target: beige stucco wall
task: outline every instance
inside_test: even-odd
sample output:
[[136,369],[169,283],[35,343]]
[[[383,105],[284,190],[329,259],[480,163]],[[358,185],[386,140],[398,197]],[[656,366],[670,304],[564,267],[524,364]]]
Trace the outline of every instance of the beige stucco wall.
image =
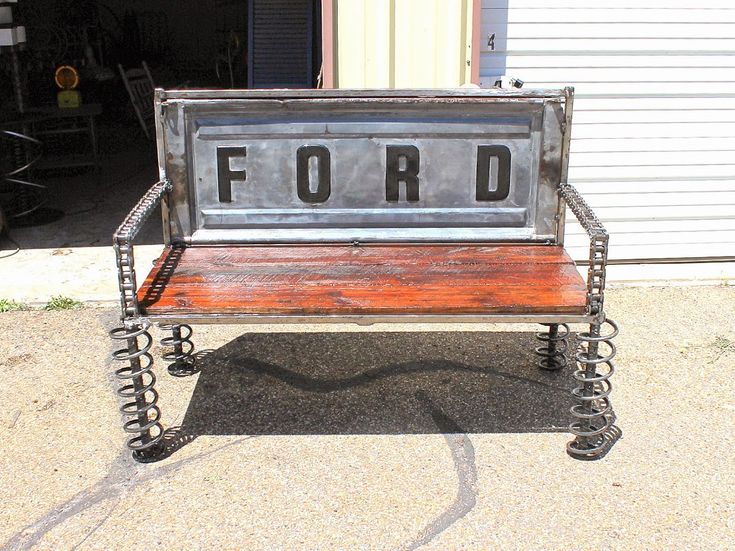
[[416,88],[457,87],[471,82],[473,0],[334,0],[334,51],[335,65],[334,86],[341,88]]

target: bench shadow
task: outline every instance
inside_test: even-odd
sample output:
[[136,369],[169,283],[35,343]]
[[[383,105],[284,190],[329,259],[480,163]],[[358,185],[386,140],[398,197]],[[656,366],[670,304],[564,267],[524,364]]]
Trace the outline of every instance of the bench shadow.
[[181,260],[184,249],[181,247],[171,247],[165,249],[163,261],[160,264],[159,270],[155,273],[150,285],[146,289],[141,301],[143,307],[149,307],[157,303]]
[[[245,334],[218,349],[199,355],[200,374],[182,424],[168,434],[171,447],[180,447],[200,435],[311,435],[476,433],[565,432],[570,421],[572,363],[558,372],[538,370],[533,350],[538,344],[532,333],[455,332],[383,333],[301,333]],[[426,406],[427,399],[452,423],[438,423]]]

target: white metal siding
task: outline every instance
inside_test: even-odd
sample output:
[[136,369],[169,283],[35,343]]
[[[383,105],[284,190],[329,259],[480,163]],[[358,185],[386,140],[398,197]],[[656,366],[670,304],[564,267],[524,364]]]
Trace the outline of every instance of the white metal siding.
[[[612,233],[610,257],[621,261],[674,258],[735,257],[735,0],[604,0],[483,0],[482,27],[481,84],[492,86],[498,74],[523,79],[526,88],[575,86],[576,96],[569,180],[581,191]],[[566,240],[576,259],[587,258],[587,238],[570,214]],[[487,44],[494,32],[494,51]]]

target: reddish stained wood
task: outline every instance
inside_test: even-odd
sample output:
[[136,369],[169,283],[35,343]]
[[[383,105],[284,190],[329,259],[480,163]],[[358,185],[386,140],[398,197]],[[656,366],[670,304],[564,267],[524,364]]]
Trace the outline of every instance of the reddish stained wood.
[[147,315],[226,314],[296,315],[413,314],[584,314],[586,306],[586,285],[563,247],[538,245],[363,245],[358,247],[343,245],[292,245],[288,246],[200,246],[165,250],[138,292],[142,312]]

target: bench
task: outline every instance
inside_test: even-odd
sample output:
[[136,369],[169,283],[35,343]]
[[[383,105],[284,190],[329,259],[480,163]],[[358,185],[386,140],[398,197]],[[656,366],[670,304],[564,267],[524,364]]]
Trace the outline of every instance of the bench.
[[[124,365],[116,370],[129,447],[138,461],[154,461],[166,455],[151,347],[150,325],[157,324],[172,334],[161,342],[172,350],[164,356],[173,375],[195,373],[192,323],[254,323],[499,322],[544,324],[537,352],[541,369],[559,370],[567,366],[569,323],[588,324],[589,330],[577,334],[573,396],[568,454],[583,460],[603,457],[620,434],[609,399],[617,325],[603,313],[608,234],[580,195],[567,182],[573,89],[561,90],[328,91],[324,90],[262,91],[155,91],[155,107],[160,177],[129,214],[114,236],[123,323],[109,334],[124,345],[112,355]],[[166,246],[139,287],[132,248],[138,231],[160,204]],[[568,206],[591,238],[587,282],[564,247],[565,214]]]

